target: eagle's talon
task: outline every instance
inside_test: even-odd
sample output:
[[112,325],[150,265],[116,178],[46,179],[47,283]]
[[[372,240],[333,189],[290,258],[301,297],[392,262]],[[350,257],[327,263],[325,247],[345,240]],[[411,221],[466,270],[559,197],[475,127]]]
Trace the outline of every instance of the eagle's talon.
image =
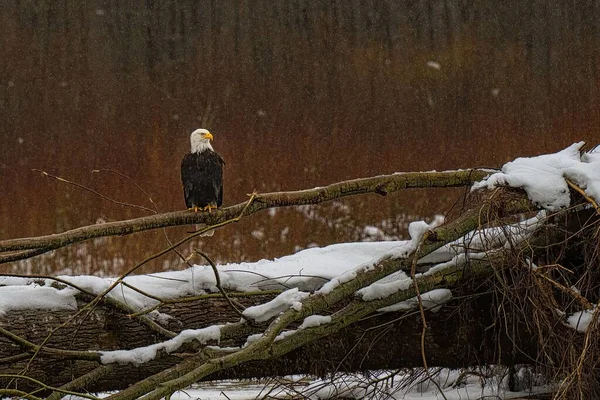
[[216,205],[210,204],[208,205],[203,208],[202,207],[202,211],[208,211],[210,214],[214,208],[216,210],[218,207]]

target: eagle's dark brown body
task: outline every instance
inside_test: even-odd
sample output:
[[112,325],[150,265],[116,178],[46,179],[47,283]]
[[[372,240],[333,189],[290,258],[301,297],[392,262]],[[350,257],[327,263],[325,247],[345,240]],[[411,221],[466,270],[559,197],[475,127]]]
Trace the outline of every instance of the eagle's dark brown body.
[[220,155],[209,149],[207,149],[201,152],[189,153],[183,158],[181,165],[181,177],[184,191],[185,201],[188,208],[193,208],[197,207],[203,209],[209,206],[220,207],[223,199],[223,170],[224,162]]

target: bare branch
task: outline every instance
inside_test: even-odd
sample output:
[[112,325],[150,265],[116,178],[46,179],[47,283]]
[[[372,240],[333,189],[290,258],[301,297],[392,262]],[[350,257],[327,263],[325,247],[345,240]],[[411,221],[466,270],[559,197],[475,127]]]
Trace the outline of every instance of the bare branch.
[[234,312],[243,319],[248,320],[248,318],[244,315],[242,313],[238,308],[239,304],[235,306],[232,301],[224,290],[221,285],[220,276],[216,265],[208,255],[204,253],[199,250],[195,250],[196,253],[200,255],[210,264],[215,276],[216,287],[231,307]]
[[114,365],[101,365],[88,373],[76,378],[64,385],[63,385],[56,389],[52,389],[55,391],[52,395],[48,396],[46,400],[59,400],[63,397],[62,394],[66,393],[70,393],[75,390],[79,390],[88,386],[92,383],[95,382],[108,374],[115,368]]
[[[41,389],[50,390],[60,393],[64,394],[68,394],[78,396],[89,399],[95,400],[99,400],[99,398],[94,396],[88,395],[83,393],[79,393],[66,390],[49,386],[38,380],[24,375],[4,374],[0,374],[0,377],[8,378],[12,378],[16,380],[22,379],[27,380],[36,384],[40,386]],[[32,394],[28,394],[25,398],[36,398]],[[2,389],[0,389],[0,394],[2,394]]]
[[94,194],[106,200],[121,206],[139,209],[150,212],[154,213],[154,210],[148,208],[143,206],[122,202],[118,201],[100,193],[95,190],[88,187],[82,184],[70,181],[66,179],[49,173],[38,169],[32,169],[32,171],[40,173],[45,176],[52,178],[61,182],[66,183]]
[[[196,213],[188,211],[180,211],[81,227],[58,234],[29,238],[12,239],[0,241],[0,252],[18,251],[32,249],[48,251],[76,243],[100,237],[129,235],[138,232],[166,227],[199,224],[203,223],[209,225],[212,229],[220,227],[223,222],[235,219],[245,210],[243,214],[247,216],[269,208],[316,204],[344,197],[372,193],[383,195],[403,189],[433,187],[453,187],[470,185],[489,174],[489,170],[461,170],[459,171],[437,172],[401,173],[352,180],[335,183],[328,186],[296,191],[256,194],[253,203],[245,202],[209,213],[205,212]],[[7,256],[0,256],[0,264],[18,259],[13,253]]]
[[0,334],[23,347],[24,347],[33,352],[41,353],[51,358],[66,359],[72,359],[94,361],[100,362],[100,355],[98,352],[88,351],[77,351],[49,348],[40,346],[30,342],[23,338],[10,332],[2,327],[0,327]]

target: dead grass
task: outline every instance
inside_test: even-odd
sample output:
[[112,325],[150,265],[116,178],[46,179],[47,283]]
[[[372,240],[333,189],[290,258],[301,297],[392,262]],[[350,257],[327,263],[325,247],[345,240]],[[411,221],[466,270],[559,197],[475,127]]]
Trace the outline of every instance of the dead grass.
[[[537,342],[537,356],[530,361],[535,371],[557,385],[552,399],[585,399],[600,398],[600,375],[597,370],[600,357],[600,339],[598,321],[598,313],[594,311],[600,297],[599,287],[600,283],[598,271],[600,266],[598,233],[600,229],[600,217],[592,207],[583,208],[588,202],[583,199],[568,212],[561,212],[550,218],[543,235],[533,239],[525,246],[514,246],[504,262],[494,266],[495,276],[489,283],[494,289],[496,317],[493,328],[499,337],[505,334],[513,339],[510,345],[515,358],[519,358],[528,341]],[[567,317],[576,311],[593,310],[593,319],[585,333],[578,332],[567,326]],[[498,360],[503,364],[512,365],[511,360]]]

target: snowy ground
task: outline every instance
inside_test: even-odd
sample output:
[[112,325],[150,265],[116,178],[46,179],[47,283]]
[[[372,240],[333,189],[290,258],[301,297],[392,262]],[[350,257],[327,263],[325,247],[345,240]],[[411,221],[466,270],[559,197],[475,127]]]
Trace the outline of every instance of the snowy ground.
[[[534,389],[512,392],[507,390],[507,379],[494,377],[494,369],[478,371],[474,370],[474,375],[455,370],[442,369],[434,378],[440,389],[423,375],[416,379],[410,379],[409,374],[381,371],[368,376],[340,374],[333,380],[324,380],[303,376],[293,376],[280,378],[248,381],[228,381],[206,382],[193,385],[185,390],[173,394],[170,400],[196,400],[221,399],[225,400],[278,399],[304,398],[313,400],[330,399],[342,397],[356,399],[365,398],[395,400],[432,400],[436,399],[459,400],[492,399],[514,399],[548,392],[549,388],[543,385],[534,385]],[[528,372],[523,369],[520,375],[529,377]],[[369,380],[379,382],[369,385],[364,384]],[[64,399],[75,400],[80,398],[71,396]],[[103,393],[98,397],[106,397],[110,393]]]

